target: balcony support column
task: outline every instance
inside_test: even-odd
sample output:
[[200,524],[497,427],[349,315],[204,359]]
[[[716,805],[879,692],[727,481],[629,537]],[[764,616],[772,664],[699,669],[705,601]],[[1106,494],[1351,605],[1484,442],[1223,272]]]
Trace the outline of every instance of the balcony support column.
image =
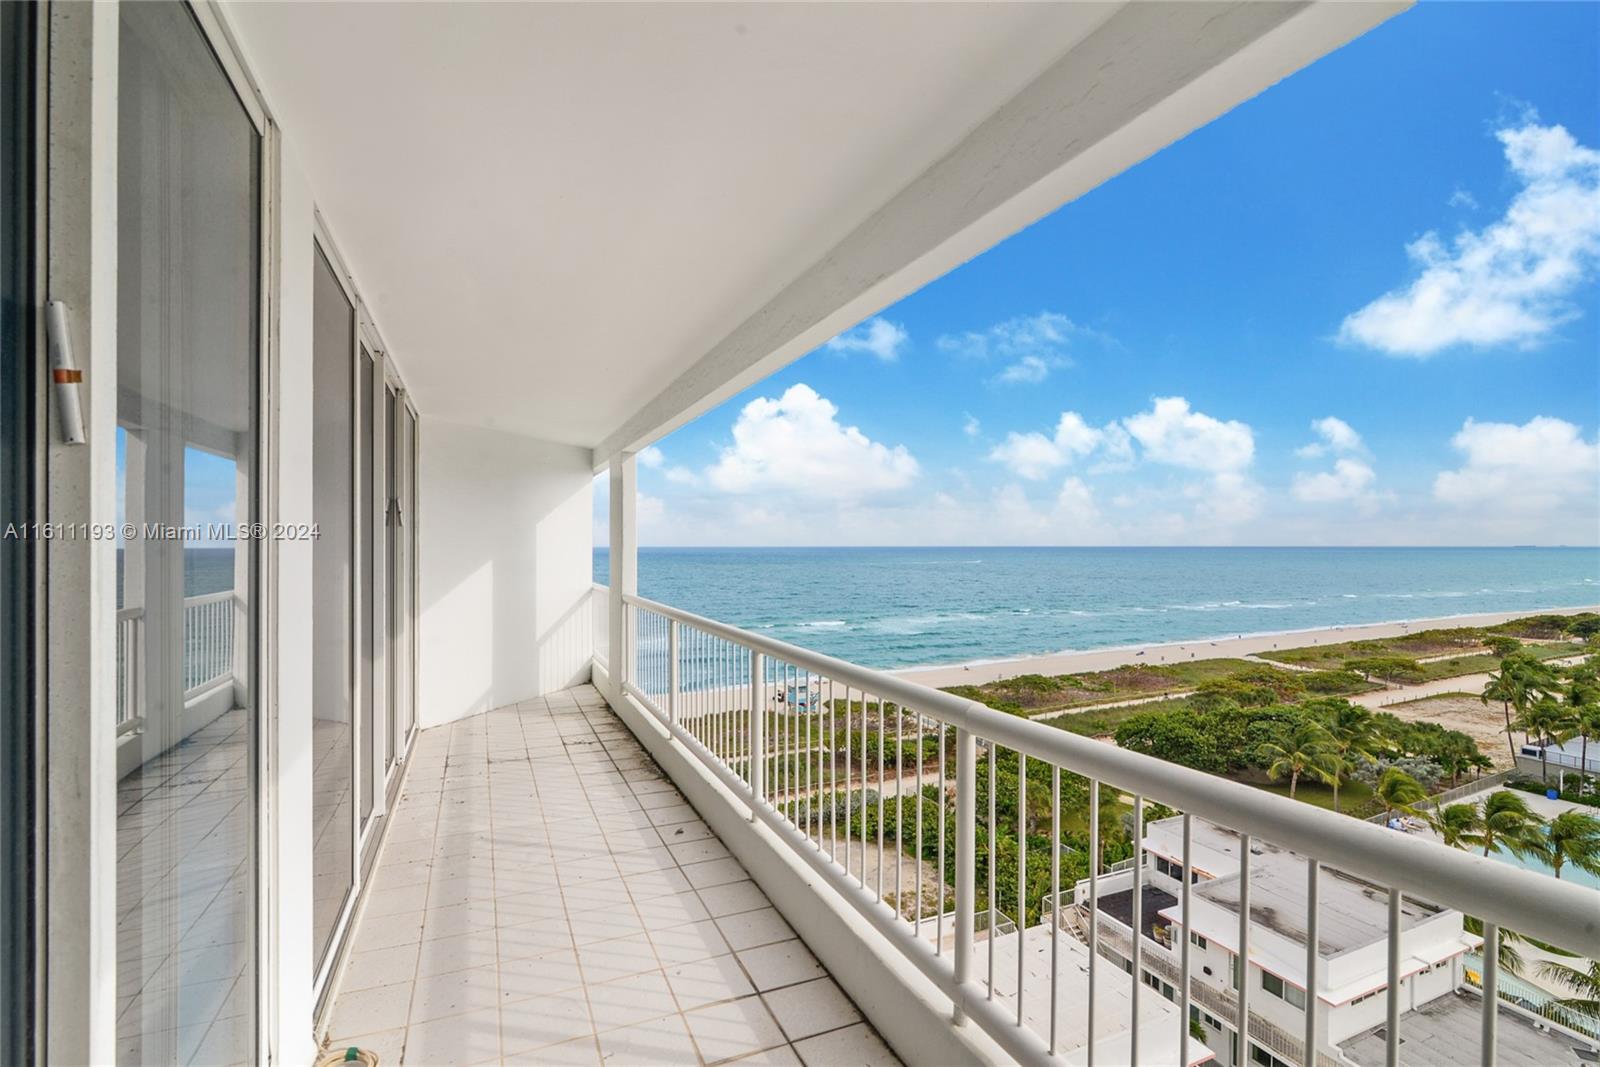
[[619,704],[624,696],[624,683],[635,679],[632,628],[623,596],[637,594],[636,465],[635,453],[625,453],[614,458],[609,469],[609,558],[608,617],[610,661],[608,698]]
[[[958,729],[956,735],[956,837],[954,978],[959,986],[965,986],[970,977],[976,907],[975,890],[975,805],[977,781],[975,736],[968,730]],[[953,1021],[958,1026],[966,1025],[967,1017],[958,1000],[953,1013]],[[1018,916],[1018,923],[1025,922],[1024,917]]]

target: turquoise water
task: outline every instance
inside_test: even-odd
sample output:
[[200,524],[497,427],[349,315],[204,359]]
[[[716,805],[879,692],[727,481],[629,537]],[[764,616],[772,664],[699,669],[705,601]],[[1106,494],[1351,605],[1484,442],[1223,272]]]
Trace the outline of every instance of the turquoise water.
[[[1536,856],[1520,857],[1496,847],[1491,856],[1498,861],[1554,877],[1552,868],[1540,858]],[[1563,866],[1561,880],[1600,890],[1600,877],[1576,867],[1569,862]]]
[[[876,668],[944,664],[1082,649],[1497,611],[1522,611],[1600,604],[1600,549],[1450,549],[1246,548],[640,549],[640,595]],[[608,581],[608,553],[603,547],[595,552],[595,581]]]

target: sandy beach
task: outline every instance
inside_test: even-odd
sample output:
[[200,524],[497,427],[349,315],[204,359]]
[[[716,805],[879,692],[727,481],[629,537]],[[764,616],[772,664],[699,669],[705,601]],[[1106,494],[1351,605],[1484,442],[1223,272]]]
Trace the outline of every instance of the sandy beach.
[[1029,673],[1056,675],[1098,671],[1136,663],[1171,663],[1196,659],[1240,657],[1278,649],[1391,637],[1427,629],[1462,626],[1485,626],[1535,614],[1572,614],[1600,610],[1600,605],[1451,616],[1314,629],[1118,647],[952,665],[904,669],[890,672],[932,687],[983,683]]

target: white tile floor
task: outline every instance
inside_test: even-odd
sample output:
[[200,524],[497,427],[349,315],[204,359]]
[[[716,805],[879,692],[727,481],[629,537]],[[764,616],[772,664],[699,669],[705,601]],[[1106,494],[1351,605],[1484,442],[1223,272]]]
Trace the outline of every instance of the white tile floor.
[[745,873],[590,686],[495,711],[420,734],[332,1018],[330,1047],[356,1045],[377,1050],[384,1064],[636,1064],[654,1067],[724,1063],[857,1067],[898,1064],[894,1056]]

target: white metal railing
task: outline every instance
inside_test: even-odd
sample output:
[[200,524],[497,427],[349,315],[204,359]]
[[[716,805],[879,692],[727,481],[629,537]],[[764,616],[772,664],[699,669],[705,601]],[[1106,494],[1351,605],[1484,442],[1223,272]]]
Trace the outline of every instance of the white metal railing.
[[[1480,982],[1492,992],[1498,980],[1497,934],[1501,925],[1591,958],[1600,958],[1600,893],[988,708],[980,703],[627,594],[620,684],[792,849],[951,999],[956,1024],[972,1020],[1019,1062],[1058,1063],[1063,1045],[1056,989],[1061,973],[1051,962],[1048,1025],[1024,1026],[1026,938],[1060,936],[1060,917],[1034,916],[1028,902],[1047,892],[1060,901],[1063,875],[1063,775],[1069,792],[1066,814],[1087,841],[1075,856],[1103,856],[1101,805],[1131,810],[1131,855],[1142,853],[1145,803],[1156,801],[1183,814],[1181,927],[1190,928],[1192,819],[1206,819],[1240,834],[1238,947],[1249,958],[1251,841],[1271,842],[1304,858],[1307,881],[1307,1045],[1315,1046],[1319,1023],[1316,954],[1321,870],[1335,868],[1387,890],[1388,989],[1386,1038],[1390,1063],[1398,1063],[1401,1004],[1400,904],[1408,894],[1482,919],[1490,949]],[[1128,1025],[1119,1062],[1140,1063],[1140,938],[1130,946],[1132,974],[1102,968],[1095,922],[1089,926],[1087,1011],[1073,1043],[1095,1062],[1097,986],[1124,977],[1131,983]],[[973,973],[974,915],[1014,901],[1018,925],[1016,994],[997,996],[992,952],[986,978]],[[1191,1062],[1191,982],[1181,981],[1170,1049],[1145,1058]],[[943,923],[945,886],[953,887],[953,949],[916,936],[932,888],[933,923]],[[1491,994],[1482,1015],[1482,1063],[1493,1064],[1497,1016]],[[1255,1032],[1247,982],[1231,1003],[1237,1031]],[[1133,927],[1139,928],[1143,867],[1132,870]],[[1089,866],[1089,914],[1096,914],[1099,869]],[[1179,974],[1190,974],[1188,937],[1179,944]]]
[[144,694],[140,676],[143,654],[142,642],[143,638],[144,612],[141,607],[119,608],[116,618],[117,700],[116,732],[119,739],[135,735],[144,727]]
[[609,587],[596,583],[591,586],[590,599],[590,611],[592,619],[592,627],[593,655],[602,667],[608,665],[609,629]]
[[183,662],[184,693],[186,697],[206,691],[232,677],[235,598],[232,589],[219,592],[185,598],[183,604],[184,653]]

